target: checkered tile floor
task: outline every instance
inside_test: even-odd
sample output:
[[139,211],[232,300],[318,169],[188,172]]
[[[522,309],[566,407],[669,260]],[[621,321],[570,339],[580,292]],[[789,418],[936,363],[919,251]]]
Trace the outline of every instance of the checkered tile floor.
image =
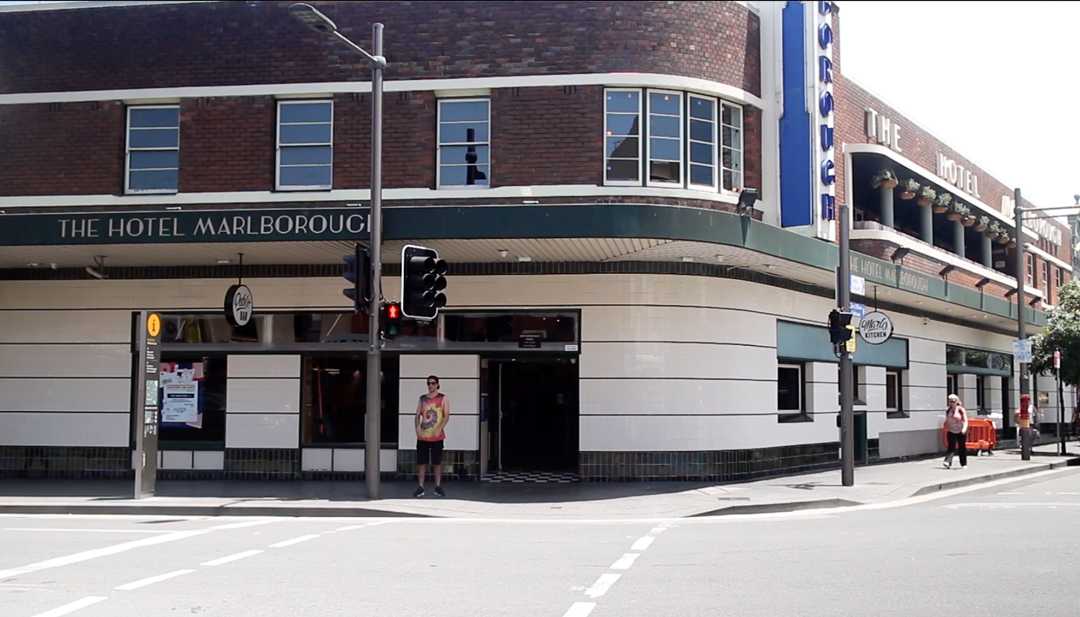
[[581,481],[579,476],[574,473],[548,472],[491,472],[481,477],[481,482],[526,484],[533,483],[552,483],[563,484],[576,483]]

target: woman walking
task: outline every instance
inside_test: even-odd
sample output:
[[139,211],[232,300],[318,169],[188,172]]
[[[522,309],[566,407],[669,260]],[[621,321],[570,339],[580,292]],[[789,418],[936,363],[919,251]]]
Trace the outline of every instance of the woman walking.
[[944,462],[945,469],[951,468],[954,452],[959,451],[961,469],[965,468],[967,463],[966,442],[966,434],[968,427],[967,413],[956,394],[949,394],[948,399],[948,408],[946,412],[946,424],[948,452]]

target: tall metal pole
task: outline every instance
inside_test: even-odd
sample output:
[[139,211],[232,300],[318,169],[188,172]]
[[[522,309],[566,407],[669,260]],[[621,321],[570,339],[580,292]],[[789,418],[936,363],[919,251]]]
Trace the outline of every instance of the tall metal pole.
[[[851,356],[845,343],[841,348],[839,370],[841,433],[842,485],[847,486],[854,486],[854,425],[853,402],[853,369]],[[849,246],[849,209],[845,202],[839,206],[839,261],[838,300],[841,312],[850,312],[850,269]]]
[[369,347],[367,355],[367,386],[365,440],[365,477],[369,499],[380,499],[381,400],[381,348],[382,344],[379,320],[382,296],[381,287],[382,262],[381,257],[382,227],[381,207],[382,195],[382,137],[383,71],[385,64],[383,57],[383,24],[376,22],[373,26],[373,49],[375,60],[372,64],[372,102],[370,242],[371,268],[370,278],[371,295],[369,307]]
[[[1014,188],[1014,208],[1016,247],[1015,275],[1017,283],[1017,322],[1018,340],[1022,341],[1026,338],[1024,317],[1026,273],[1025,252],[1025,244],[1022,223],[1023,212],[1020,188]],[[1031,455],[1030,432],[1029,428],[1018,429],[1018,438],[1020,442],[1022,460],[1030,460]],[[1021,397],[1029,392],[1025,363],[1020,363],[1019,387]],[[1027,411],[1019,408],[1021,413]]]
[[1059,409],[1059,416],[1057,426],[1057,430],[1060,446],[1060,456],[1066,455],[1066,435],[1063,428],[1064,422],[1063,389],[1063,385],[1061,377],[1061,370],[1059,365],[1056,370],[1057,376],[1057,382]]

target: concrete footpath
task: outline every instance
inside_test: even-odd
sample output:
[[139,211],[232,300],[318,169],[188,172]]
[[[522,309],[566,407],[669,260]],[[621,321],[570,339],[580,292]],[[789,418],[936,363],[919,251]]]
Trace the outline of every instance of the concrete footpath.
[[1018,450],[1003,449],[990,456],[969,457],[967,468],[944,469],[941,457],[855,468],[855,487],[842,487],[840,469],[801,475],[779,477],[737,484],[694,482],[649,482],[509,485],[464,481],[446,482],[447,498],[434,497],[429,486],[427,496],[418,500],[410,496],[416,485],[408,480],[383,483],[383,500],[368,500],[363,482],[310,481],[306,482],[162,481],[154,498],[130,499],[131,482],[112,481],[0,480],[0,514],[130,514],[160,516],[222,516],[432,517],[506,519],[560,518],[589,519],[671,518],[775,512],[889,502],[938,491],[1025,475],[1080,463],[1080,443],[1069,442],[1067,456],[1057,456],[1057,444],[1038,445],[1029,461],[1022,461]]

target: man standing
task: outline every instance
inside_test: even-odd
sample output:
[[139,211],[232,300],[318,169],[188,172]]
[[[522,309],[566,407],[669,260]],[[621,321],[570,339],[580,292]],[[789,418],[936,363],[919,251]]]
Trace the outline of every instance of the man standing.
[[441,485],[442,473],[442,455],[445,436],[444,430],[450,414],[450,405],[447,397],[439,391],[439,377],[432,375],[427,378],[427,393],[420,396],[416,412],[415,425],[417,437],[417,451],[418,487],[414,493],[414,497],[422,497],[425,493],[424,485],[427,466],[431,464],[434,468],[435,487],[433,492],[440,497],[446,497]]

